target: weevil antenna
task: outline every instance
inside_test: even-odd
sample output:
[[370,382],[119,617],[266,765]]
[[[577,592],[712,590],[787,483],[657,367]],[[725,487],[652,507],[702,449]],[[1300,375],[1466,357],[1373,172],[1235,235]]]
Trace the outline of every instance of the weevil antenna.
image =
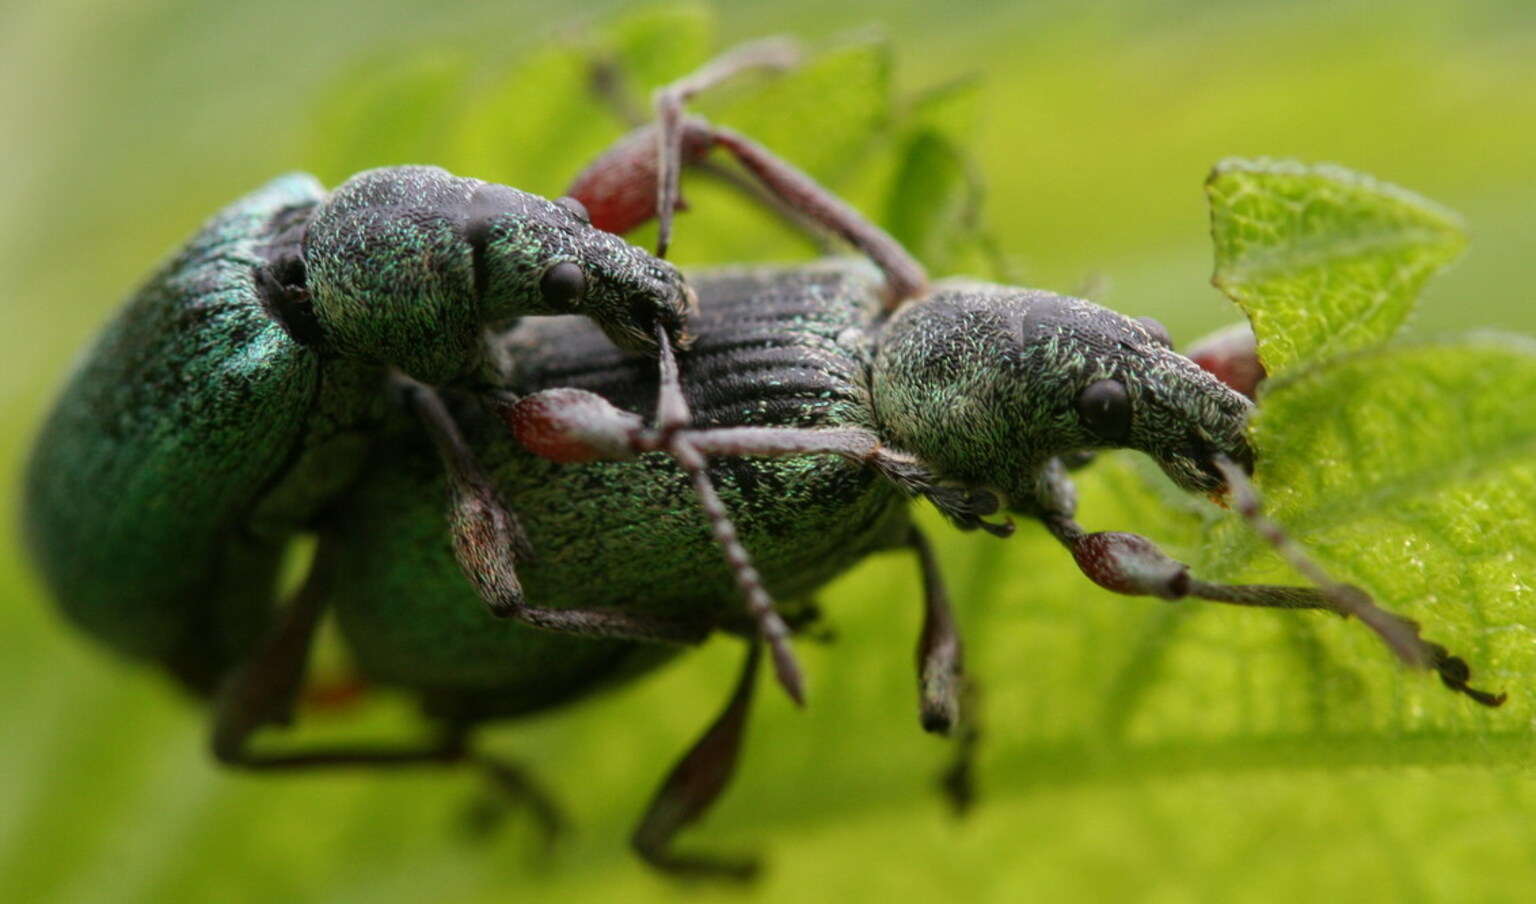
[[1383,609],[1360,588],[1337,581],[1274,521],[1263,513],[1257,490],[1244,471],[1225,455],[1216,455],[1213,462],[1225,480],[1231,495],[1233,507],[1254,532],[1264,540],[1296,570],[1314,584],[1326,605],[1341,615],[1355,617],[1374,631],[1403,662],[1411,667],[1434,669],[1448,687],[1488,706],[1498,706],[1504,702],[1506,695],[1489,693],[1469,686],[1470,670],[1464,660],[1450,654],[1445,647],[1421,638],[1419,623]]
[[1341,615],[1357,618],[1378,634],[1404,663],[1415,668],[1429,668],[1434,661],[1429,646],[1418,634],[1418,626],[1410,620],[1383,610],[1363,590],[1336,580],[1275,522],[1263,513],[1257,491],[1243,470],[1223,454],[1213,460],[1230,490],[1233,507],[1249,527],[1320,591],[1329,606]]
[[664,330],[658,327],[657,334],[660,347],[660,385],[657,402],[656,429],[659,435],[659,447],[673,457],[692,482],[702,510],[709,522],[715,543],[721,548],[760,634],[769,646],[777,679],[798,706],[805,703],[804,679],[792,647],[790,629],[775,609],[747,550],[741,542],[735,526],[708,473],[706,457],[685,431],[692,417],[681,386],[676,357]]

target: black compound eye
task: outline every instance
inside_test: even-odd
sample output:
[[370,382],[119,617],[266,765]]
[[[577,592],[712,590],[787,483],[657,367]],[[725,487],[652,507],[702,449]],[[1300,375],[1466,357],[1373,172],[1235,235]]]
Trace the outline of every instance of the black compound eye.
[[1140,317],[1136,320],[1150,332],[1154,341],[1166,348],[1173,348],[1173,341],[1171,335],[1165,326],[1159,321],[1151,317]]
[[564,196],[557,199],[555,203],[565,209],[583,223],[590,226],[591,222],[590,215],[586,207],[574,197]]
[[582,301],[587,289],[587,280],[583,269],[576,263],[565,261],[550,266],[544,273],[540,281],[540,291],[545,302],[553,307],[560,308],[575,307]]
[[1081,391],[1077,400],[1077,410],[1086,425],[1101,438],[1108,441],[1118,441],[1129,435],[1132,425],[1132,413],[1129,395],[1123,384],[1113,378],[1094,382]]

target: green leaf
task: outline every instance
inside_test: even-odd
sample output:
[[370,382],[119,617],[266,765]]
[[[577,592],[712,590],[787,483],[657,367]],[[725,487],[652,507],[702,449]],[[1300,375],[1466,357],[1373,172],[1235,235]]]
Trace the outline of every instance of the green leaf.
[[448,165],[454,171],[549,196],[558,196],[574,175],[570,162],[573,155],[595,154],[621,134],[625,125],[604,109],[591,89],[591,54],[558,45],[518,61],[473,98],[441,142],[454,158]]
[[1411,193],[1339,167],[1283,161],[1233,159],[1218,164],[1207,183],[1217,258],[1214,282],[1247,312],[1259,339],[1260,358],[1272,376],[1306,361],[1313,361],[1380,344],[1390,338],[1403,323],[1429,276],[1459,255],[1467,241],[1458,216]]
[[[1425,635],[1471,661],[1479,686],[1501,689],[1536,669],[1527,644],[1536,560],[1536,413],[1527,402],[1536,387],[1536,348],[1526,342],[1486,338],[1396,346],[1387,340],[1412,307],[1417,289],[1460,250],[1463,239],[1454,215],[1403,191],[1335,167],[1307,167],[1293,163],[1228,161],[1210,179],[1218,281],[1248,312],[1271,372],[1251,426],[1267,508],[1311,554],[1342,579],[1360,585],[1385,606],[1422,622]],[[1312,640],[1318,677],[1347,675],[1345,696],[1372,703],[1371,716],[1346,720],[1356,730],[1486,731],[1485,715],[1428,701],[1422,684],[1411,689],[1384,673],[1358,666],[1371,651]],[[1234,576],[1274,559],[1248,528],[1228,520],[1206,545],[1206,572]],[[1531,702],[1516,697],[1509,710],[1531,711]],[[1507,709],[1500,720],[1521,718]]]
[[965,250],[975,231],[978,214],[979,192],[967,159],[951,144],[935,132],[927,131],[914,136],[907,144],[888,195],[884,224],[899,242],[937,273],[977,272],[974,267],[956,266],[956,258]]
[[958,274],[980,277],[996,276],[995,253],[982,218],[983,184],[973,160],[963,147],[974,131],[978,90],[974,79],[955,81],[923,92],[906,102],[896,118],[889,142],[895,149],[894,170],[870,165],[871,175],[886,187],[881,223],[936,276]]
[[973,141],[981,115],[983,95],[981,81],[973,77],[965,77],[922,90],[905,102],[901,117],[903,121],[919,128],[935,131],[962,146]]
[[691,72],[706,62],[717,50],[715,18],[706,6],[667,3],[641,8],[617,19],[604,29],[607,44],[612,47],[613,62],[635,88],[664,84]]
[[[1343,646],[1329,647],[1334,674],[1349,672],[1349,698],[1370,703],[1370,714],[1353,727],[1407,731],[1427,728],[1480,733],[1493,725],[1522,726],[1536,707],[1522,689],[1536,669],[1536,652],[1528,642],[1536,593],[1536,416],[1528,401],[1536,391],[1536,347],[1526,342],[1485,339],[1390,347],[1340,359],[1275,386],[1265,394],[1252,427],[1267,508],[1312,555],[1340,578],[1365,588],[1384,606],[1420,621],[1425,636],[1471,662],[1477,687],[1513,692],[1511,702],[1491,721],[1470,706],[1447,706],[1440,689],[1424,681],[1404,682],[1362,629]],[[1207,550],[1212,570],[1235,574],[1266,553],[1247,529],[1228,523]],[[1477,748],[1466,747],[1464,758],[1479,759]]]

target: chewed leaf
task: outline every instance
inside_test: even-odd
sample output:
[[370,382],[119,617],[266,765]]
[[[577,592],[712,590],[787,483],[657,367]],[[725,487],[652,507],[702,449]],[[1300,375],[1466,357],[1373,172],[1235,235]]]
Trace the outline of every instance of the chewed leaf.
[[1218,163],[1207,182],[1216,255],[1214,283],[1246,311],[1258,337],[1260,358],[1272,376],[1302,364],[1376,346],[1390,339],[1403,323],[1428,278],[1460,254],[1466,243],[1464,228],[1456,214],[1407,191],[1337,166],[1303,164],[1292,161],[1234,159]]

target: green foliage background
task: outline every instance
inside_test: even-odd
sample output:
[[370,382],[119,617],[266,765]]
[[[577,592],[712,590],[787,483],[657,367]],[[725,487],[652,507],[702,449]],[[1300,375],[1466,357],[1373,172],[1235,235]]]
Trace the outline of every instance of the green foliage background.
[[[910,562],[874,560],[824,595],[839,642],[803,648],[813,698],[805,713],[763,693],[738,784],[690,845],[761,849],[771,860],[766,880],[748,891],[687,890],[687,898],[988,900],[1518,900],[1536,886],[1530,543],[1529,350],[1432,344],[1356,357],[1330,378],[1298,377],[1260,424],[1279,453],[1270,498],[1326,560],[1473,661],[1485,685],[1512,693],[1506,709],[1487,713],[1400,668],[1360,626],[1323,619],[1125,600],[1095,591],[1032,529],[1006,544],[944,531],[942,553],[986,695],[981,807],[957,823],[928,787],[947,751],[915,727],[911,653],[919,612]],[[1483,326],[1536,332],[1536,145],[1536,16],[1522,3],[1125,3],[978,4],[966,14],[924,3],[721,5],[716,36],[685,15],[674,47],[648,65],[661,78],[733,40],[788,30],[814,40],[882,22],[904,91],[979,75],[946,102],[906,111],[891,129],[959,136],[986,186],[985,212],[1012,280],[1069,291],[1091,284],[1118,310],[1159,316],[1183,339],[1237,316],[1207,282],[1213,263],[1202,182],[1211,163],[1235,153],[1336,161],[1434,197],[1472,223],[1472,250],[1431,287],[1409,330],[1421,338]],[[333,181],[366,164],[427,160],[550,194],[617,130],[599,109],[576,106],[573,73],[546,50],[569,46],[581,32],[554,4],[353,2],[158,4],[13,0],[0,7],[0,336],[0,473],[17,473],[32,429],[74,353],[137,280],[208,213],[279,171],[306,167]],[[526,824],[478,841],[454,830],[476,780],[448,773],[252,778],[217,771],[205,760],[202,718],[155,676],[108,660],[57,622],[21,560],[10,518],[0,538],[0,893],[6,902],[651,900],[680,894],[633,862],[622,842],[663,771],[714,712],[733,673],[736,644],[717,641],[650,680],[576,709],[493,732],[487,743],[528,763],[564,802],[579,831],[546,857]],[[975,247],[957,247],[883,192],[900,162],[869,137],[881,68],[856,59],[828,70],[855,89],[738,106],[733,124],[779,146],[892,223],[929,257],[979,266]],[[1084,480],[1083,520],[1093,529],[1144,529],[1209,569],[1233,569],[1254,551],[1230,528],[1202,553],[1196,508],[1142,489],[1137,465],[1106,461]],[[686,264],[805,254],[806,249],[700,189],[676,247]],[[338,728],[386,733],[409,722],[388,700]],[[1416,414],[1460,410],[1395,457]],[[951,175],[960,164],[938,147],[905,163]],[[917,207],[964,222],[967,198],[936,197]],[[1354,470],[1306,466],[1322,449],[1348,454]],[[1311,436],[1283,433],[1285,420],[1317,426]],[[1501,436],[1472,436],[1477,423],[1509,428]]]

